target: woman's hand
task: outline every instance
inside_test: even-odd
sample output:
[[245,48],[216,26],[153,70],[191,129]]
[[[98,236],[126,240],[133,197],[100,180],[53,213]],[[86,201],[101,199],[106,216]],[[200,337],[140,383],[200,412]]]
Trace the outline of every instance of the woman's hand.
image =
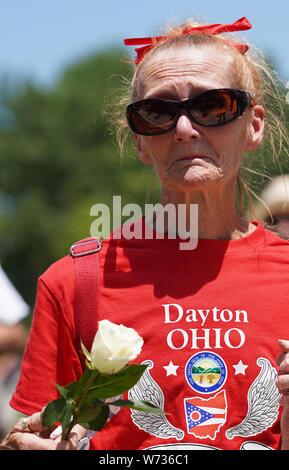
[[280,348],[282,352],[277,356],[276,360],[278,367],[279,365],[278,377],[276,381],[276,385],[279,390],[281,397],[279,401],[280,405],[284,407],[282,411],[281,422],[282,446],[282,450],[289,450],[289,340],[279,340],[278,343]]
[[78,441],[83,435],[84,429],[76,425],[70,435],[69,440],[65,441],[61,441],[61,436],[54,440],[49,437],[54,428],[43,428],[41,420],[41,411],[26,418],[22,418],[18,421],[10,432],[6,436],[0,445],[0,450],[77,450]]

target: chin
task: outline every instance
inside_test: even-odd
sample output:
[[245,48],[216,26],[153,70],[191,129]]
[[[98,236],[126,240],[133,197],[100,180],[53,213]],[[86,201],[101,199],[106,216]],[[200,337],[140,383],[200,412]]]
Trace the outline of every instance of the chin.
[[187,171],[186,174],[180,175],[163,182],[163,186],[172,191],[177,191],[200,190],[204,190],[214,184],[222,183],[223,181],[219,174],[207,172],[203,172]]

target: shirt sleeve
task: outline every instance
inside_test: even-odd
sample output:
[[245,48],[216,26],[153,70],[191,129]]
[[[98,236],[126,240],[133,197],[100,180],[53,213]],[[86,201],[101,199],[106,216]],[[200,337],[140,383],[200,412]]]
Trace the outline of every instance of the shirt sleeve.
[[82,372],[81,363],[73,345],[74,337],[74,329],[65,312],[63,299],[57,293],[62,291],[55,286],[53,292],[43,280],[39,277],[36,301],[31,328],[22,363],[20,378],[15,391],[10,402],[11,407],[25,414],[29,415],[40,410],[50,401],[59,397],[58,392],[54,384],[57,383],[64,386],[79,378]]

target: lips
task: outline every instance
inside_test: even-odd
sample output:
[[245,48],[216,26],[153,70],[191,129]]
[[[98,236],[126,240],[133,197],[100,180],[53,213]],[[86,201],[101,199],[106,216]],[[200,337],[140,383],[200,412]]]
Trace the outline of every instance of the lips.
[[204,155],[187,155],[189,156],[185,156],[178,159],[177,161],[188,160],[190,160],[198,158],[206,158],[206,156]]

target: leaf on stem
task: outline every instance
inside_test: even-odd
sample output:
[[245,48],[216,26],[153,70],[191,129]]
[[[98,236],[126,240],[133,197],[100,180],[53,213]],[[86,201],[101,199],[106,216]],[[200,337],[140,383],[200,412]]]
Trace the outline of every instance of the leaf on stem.
[[81,340],[80,344],[81,342],[81,347],[84,355],[86,359],[90,364],[91,361],[91,355],[88,350],[87,350]]
[[103,404],[101,401],[88,398],[83,404],[82,408],[78,414],[78,420],[85,422],[92,421],[96,419],[100,413],[100,408],[101,408]]
[[149,402],[142,401],[138,401],[126,400],[119,399],[112,402],[106,402],[107,405],[111,405],[120,407],[124,407],[133,409],[149,413],[162,414],[167,414],[162,409],[157,407]]
[[78,419],[78,423],[85,428],[91,430],[100,431],[105,425],[107,421],[109,414],[109,408],[106,404],[97,407],[89,413],[89,410],[84,411],[83,413],[79,415]]
[[74,406],[72,401],[70,400],[68,400],[65,404],[63,411],[63,412],[60,422],[61,420],[61,424],[63,433],[64,434],[71,421],[72,415],[74,410]]
[[98,371],[89,369],[86,369],[82,376],[81,376],[80,380],[76,381],[73,382],[66,386],[66,388],[69,392],[69,397],[76,400],[77,399],[81,396],[84,389],[85,388],[88,381],[91,377],[93,375],[99,375]]
[[42,423],[44,427],[51,427],[57,422],[61,420],[63,414],[63,410],[67,401],[63,398],[59,398],[48,403],[45,408],[43,413],[42,414]]
[[88,394],[89,396],[97,399],[101,399],[114,397],[121,394],[125,392],[131,388],[137,383],[147,367],[147,365],[139,365],[133,364],[125,367],[118,372],[112,375],[104,374],[99,373],[99,374],[95,379],[92,385],[90,386]]
[[42,415],[42,425],[45,427],[50,427],[54,426],[57,422],[61,422],[63,432],[64,434],[71,421],[74,409],[74,404],[72,400],[66,400],[63,398],[59,398],[48,403],[46,406]]
[[55,386],[59,392],[61,396],[62,397],[67,400],[70,396],[70,392],[68,387],[64,387],[56,383],[54,383]]

